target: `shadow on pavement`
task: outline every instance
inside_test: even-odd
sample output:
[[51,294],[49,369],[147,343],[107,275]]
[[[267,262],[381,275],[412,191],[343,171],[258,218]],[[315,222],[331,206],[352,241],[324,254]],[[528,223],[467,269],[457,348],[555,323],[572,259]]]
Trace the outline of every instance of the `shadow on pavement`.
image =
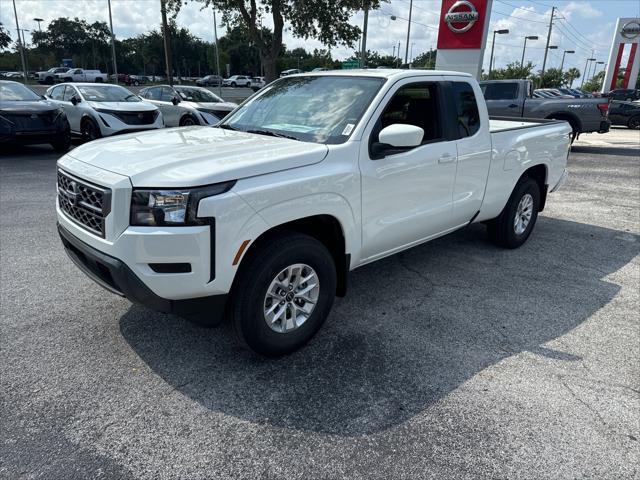
[[571,153],[580,153],[596,155],[609,155],[631,157],[638,157],[639,155],[637,149],[638,143],[634,144],[629,144],[629,147],[625,147],[597,146],[591,146],[573,145],[571,148]]
[[542,345],[579,325],[614,298],[620,287],[604,278],[630,262],[640,251],[639,237],[634,234],[567,221],[541,217],[530,241],[516,251],[499,250],[487,242],[483,226],[477,225],[352,272],[350,291],[346,298],[337,301],[325,326],[305,349],[279,360],[265,360],[241,349],[224,329],[205,330],[171,316],[154,313],[135,305],[120,320],[121,334],[149,367],[175,389],[209,409],[252,422],[346,436],[376,433],[404,422],[433,404],[482,370],[524,350],[562,362],[580,361],[580,357]]

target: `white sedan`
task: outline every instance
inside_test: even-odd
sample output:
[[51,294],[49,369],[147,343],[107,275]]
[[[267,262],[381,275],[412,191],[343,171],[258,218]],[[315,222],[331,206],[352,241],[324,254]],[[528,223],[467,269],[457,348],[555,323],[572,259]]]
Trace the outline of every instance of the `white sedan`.
[[88,83],[68,83],[50,87],[44,96],[65,110],[72,134],[81,136],[84,140],[89,141],[105,136],[160,128],[164,127],[164,121],[162,115],[157,107],[147,102],[123,87],[117,85]]

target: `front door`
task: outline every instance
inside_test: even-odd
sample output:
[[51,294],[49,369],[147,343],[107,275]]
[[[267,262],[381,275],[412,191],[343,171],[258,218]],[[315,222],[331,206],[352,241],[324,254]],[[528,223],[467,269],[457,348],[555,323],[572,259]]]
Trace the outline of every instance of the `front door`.
[[[361,145],[359,161],[362,183],[362,261],[369,261],[392,253],[412,244],[416,244],[451,229],[452,197],[457,162],[456,143],[443,121],[445,109],[444,89],[441,77],[426,77],[424,81],[418,81],[414,78],[401,81],[388,93],[365,130]],[[424,130],[422,144],[405,152],[392,154],[373,160],[370,149],[371,142],[376,142],[381,129],[396,123],[416,125]]]
[[77,101],[82,99],[76,88],[71,85],[67,85],[64,94],[63,99],[64,109],[69,122],[71,131],[75,133],[81,133],[81,125],[82,113],[79,105],[75,105],[71,102],[71,98],[76,97]]

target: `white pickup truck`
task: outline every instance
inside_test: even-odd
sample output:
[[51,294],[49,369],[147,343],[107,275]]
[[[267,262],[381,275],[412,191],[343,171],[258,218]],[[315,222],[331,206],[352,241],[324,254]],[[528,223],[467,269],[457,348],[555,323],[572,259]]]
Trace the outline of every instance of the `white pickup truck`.
[[335,296],[346,294],[348,271],[477,222],[485,223],[496,244],[512,249],[526,242],[548,195],[565,181],[571,129],[566,121],[490,120],[480,88],[472,77],[456,72],[408,70],[357,70],[286,76],[264,88],[215,127],[184,127],[94,141],[73,150],[58,161],[57,215],[59,232],[67,253],[80,269],[108,290],[156,310],[214,324],[227,317],[244,343],[262,355],[277,356],[293,351],[309,340],[328,316]]
[[100,70],[86,70],[78,68],[73,68],[66,71],[55,75],[55,82],[85,82],[106,83],[108,80],[108,74],[100,72]]

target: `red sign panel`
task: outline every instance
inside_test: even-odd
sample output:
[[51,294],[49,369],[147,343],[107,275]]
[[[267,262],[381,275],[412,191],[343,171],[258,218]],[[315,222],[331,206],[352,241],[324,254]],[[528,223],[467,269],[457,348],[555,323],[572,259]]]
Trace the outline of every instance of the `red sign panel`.
[[439,49],[480,49],[481,47],[485,21],[488,21],[487,8],[487,0],[443,0],[439,26],[439,33],[437,47]]

